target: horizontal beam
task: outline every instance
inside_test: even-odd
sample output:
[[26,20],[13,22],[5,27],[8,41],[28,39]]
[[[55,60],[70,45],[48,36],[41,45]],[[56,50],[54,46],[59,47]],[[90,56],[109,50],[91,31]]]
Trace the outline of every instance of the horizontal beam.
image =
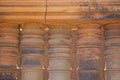
[[[84,5],[82,6],[86,5],[90,5],[88,6],[93,5],[97,5],[95,4],[100,5],[119,5],[120,3],[120,1],[118,0],[109,0],[111,1],[106,0],[102,1],[104,0],[96,0],[96,2],[94,1],[95,2],[88,0],[90,1],[82,0],[48,0],[47,4],[49,5],[47,6],[69,6],[80,5]],[[0,0],[0,6],[45,6],[46,4],[46,0]]]
[[116,18],[106,19],[82,19],[84,18],[78,19],[56,19],[58,18],[54,19],[47,19],[46,23],[45,22],[45,20],[43,19],[38,18],[40,19],[36,18],[35,20],[35,18],[31,20],[30,16],[28,19],[19,19],[21,18],[17,19],[19,18],[15,19],[9,19],[11,18],[7,19],[8,18],[4,19],[0,17],[0,22],[7,22],[20,24],[34,22],[42,23],[43,24],[49,24],[47,25],[52,24],[58,24],[56,23],[61,24],[67,24],[73,27],[75,27],[75,25],[78,25],[83,23],[87,24],[88,23],[96,23],[104,25],[109,24],[115,23],[119,23],[120,19],[120,18]]
[[[99,19],[97,20],[102,19],[110,19],[114,18],[112,19],[116,18],[120,18],[120,14],[101,14],[97,13],[95,14],[86,14],[72,15],[47,15],[46,18],[47,20],[52,19],[50,20],[60,19],[64,20],[71,19],[69,20],[74,19],[78,20],[81,19]],[[0,19],[4,20],[2,19],[7,20],[26,20],[24,19],[29,20],[45,20],[45,16],[43,15],[36,15],[33,14],[29,15],[0,15]]]

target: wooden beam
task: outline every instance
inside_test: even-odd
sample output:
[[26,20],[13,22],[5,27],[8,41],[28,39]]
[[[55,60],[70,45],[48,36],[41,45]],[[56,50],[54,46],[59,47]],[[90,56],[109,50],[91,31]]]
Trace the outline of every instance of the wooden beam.
[[[49,24],[47,25],[52,24],[58,24],[56,23],[61,24],[67,24],[73,27],[75,27],[75,26],[83,23],[87,24],[88,23],[96,23],[104,25],[106,24],[119,23],[120,19],[118,18],[116,18],[112,19],[114,18],[108,19],[83,19],[85,18],[77,19],[59,19],[55,18],[57,19],[47,19],[47,23],[46,24]],[[10,19],[10,16],[8,19],[7,17],[5,18],[0,17],[0,22],[7,22],[20,24],[27,23],[28,21],[28,23],[32,22],[36,22],[45,24],[45,22],[45,20],[39,17],[40,18],[33,18],[33,19],[30,17],[26,19],[24,16],[24,18],[22,17],[23,18],[16,17],[16,19],[14,19],[15,17],[12,19],[12,15]]]
[[[111,1],[113,0],[110,1],[104,0],[105,1],[101,0],[96,0],[96,2],[91,1],[89,0],[90,1],[82,0],[48,0],[47,4],[48,2],[48,6],[74,6],[79,5],[77,6],[84,5],[82,6],[86,5],[90,5],[88,6],[93,5],[97,5],[95,4],[100,5],[119,5],[120,3],[120,1],[118,0]],[[46,4],[46,0],[0,0],[0,6],[45,6]]]

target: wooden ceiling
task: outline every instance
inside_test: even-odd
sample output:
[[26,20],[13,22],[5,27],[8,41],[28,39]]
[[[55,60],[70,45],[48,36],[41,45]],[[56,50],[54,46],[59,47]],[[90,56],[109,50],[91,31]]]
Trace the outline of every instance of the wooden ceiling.
[[[120,14],[120,0],[0,0],[0,21],[17,21],[21,22],[28,21],[48,22],[48,23],[52,21],[53,22],[70,22],[68,23],[75,22],[79,22],[77,21],[84,22],[90,22],[91,20],[94,21],[101,21],[101,19],[104,23],[104,20],[115,21],[119,22]],[[86,21],[87,20],[89,21]]]

